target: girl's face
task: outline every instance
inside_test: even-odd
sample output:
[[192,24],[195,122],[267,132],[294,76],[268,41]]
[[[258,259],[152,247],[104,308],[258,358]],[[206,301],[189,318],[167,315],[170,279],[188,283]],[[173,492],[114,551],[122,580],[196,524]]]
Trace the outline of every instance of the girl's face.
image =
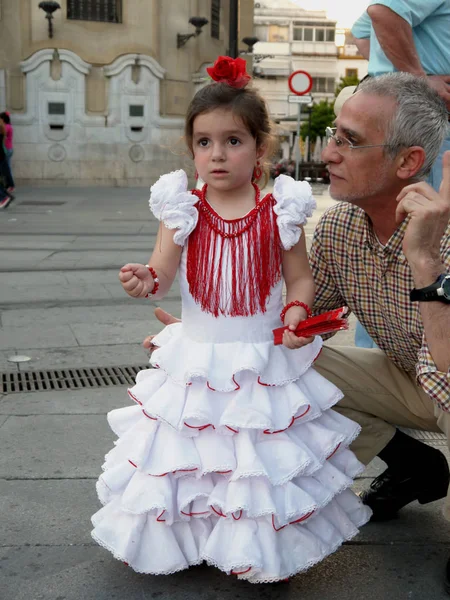
[[219,191],[236,191],[249,185],[256,162],[263,155],[263,150],[256,147],[256,142],[239,117],[236,117],[230,109],[218,108],[199,115],[195,118],[193,125],[193,147],[194,161],[198,174],[210,187]]

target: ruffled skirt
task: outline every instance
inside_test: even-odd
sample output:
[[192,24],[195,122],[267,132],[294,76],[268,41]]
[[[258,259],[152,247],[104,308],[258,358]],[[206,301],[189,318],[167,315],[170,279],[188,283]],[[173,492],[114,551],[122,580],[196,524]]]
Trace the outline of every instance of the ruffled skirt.
[[371,512],[349,488],[363,467],[348,448],[359,432],[359,426],[330,408],[342,397],[341,392],[311,367],[321,348],[321,339],[301,349],[293,351],[269,343],[251,344],[211,344],[194,342],[183,337],[181,324],[167,327],[154,341],[160,348],[154,352],[151,362],[158,368],[141,371],[129,393],[134,405],[108,413],[109,424],[118,438],[114,448],[107,454],[96,489],[103,506],[92,518],[94,539],[138,572],[157,574],[173,573],[204,561],[226,572],[255,583],[279,581],[305,570],[331,553],[358,533],[358,528],[369,520]]

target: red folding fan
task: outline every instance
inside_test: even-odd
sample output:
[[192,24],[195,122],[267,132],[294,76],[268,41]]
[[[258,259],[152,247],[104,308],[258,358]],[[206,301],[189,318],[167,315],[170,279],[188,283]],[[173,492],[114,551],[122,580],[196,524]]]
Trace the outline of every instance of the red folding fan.
[[[316,335],[320,335],[342,330],[348,329],[348,321],[344,316],[348,311],[348,307],[342,307],[301,321],[294,332],[299,337],[308,337]],[[273,330],[274,338],[274,344],[278,345],[282,344],[283,332],[288,328],[284,326]]]

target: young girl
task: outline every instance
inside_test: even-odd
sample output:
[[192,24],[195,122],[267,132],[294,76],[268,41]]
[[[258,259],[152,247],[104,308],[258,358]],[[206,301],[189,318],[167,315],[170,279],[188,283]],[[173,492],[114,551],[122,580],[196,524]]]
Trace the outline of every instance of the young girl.
[[[321,338],[302,339],[285,331],[282,345],[274,346],[272,330],[284,324],[292,329],[308,315],[315,295],[302,226],[314,207],[310,186],[282,175],[275,181],[273,193],[261,198],[256,182],[262,178],[261,164],[270,144],[270,126],[266,106],[257,92],[249,87],[244,61],[221,56],[209,72],[215,82],[198,91],[187,112],[185,135],[199,176],[206,182],[201,191],[188,192],[186,174],[181,170],[161,177],[151,190],[150,208],[162,223],[149,265],[127,264],[120,270],[120,280],[129,296],[163,298],[179,272],[182,302],[182,322],[168,326],[154,338],[153,368],[140,372],[129,395],[136,405],[109,412],[108,421],[119,440],[108,455],[96,489],[104,506],[93,517],[93,538],[138,572],[167,575],[204,561],[250,582],[274,582],[286,579],[318,562],[355,535],[371,514],[351,490],[352,478],[364,468],[347,447],[359,432],[358,425],[330,409],[343,395],[311,367],[322,346]],[[282,280],[287,287],[287,305],[282,307]]]

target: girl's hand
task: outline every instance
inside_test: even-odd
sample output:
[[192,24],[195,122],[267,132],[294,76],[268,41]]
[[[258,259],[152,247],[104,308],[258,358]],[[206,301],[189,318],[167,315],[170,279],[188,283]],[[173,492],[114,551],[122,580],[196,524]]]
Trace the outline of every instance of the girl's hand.
[[145,265],[132,263],[123,266],[120,270],[119,275],[119,279],[126,293],[132,297],[136,298],[145,296],[153,290],[154,282],[152,275]]
[[297,337],[294,332],[300,322],[306,319],[307,315],[305,309],[301,307],[293,306],[285,313],[284,325],[290,328],[283,333],[283,345],[290,349],[297,349],[309,344],[314,340],[314,336],[306,338],[302,337]]

